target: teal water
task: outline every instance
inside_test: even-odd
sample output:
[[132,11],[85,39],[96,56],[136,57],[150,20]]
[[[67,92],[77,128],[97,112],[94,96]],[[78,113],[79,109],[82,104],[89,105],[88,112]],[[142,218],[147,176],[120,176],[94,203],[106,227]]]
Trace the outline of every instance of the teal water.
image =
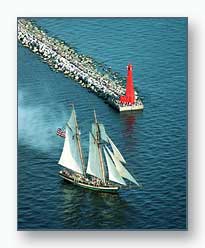
[[[53,72],[39,57],[18,43],[18,229],[186,229],[186,213],[187,135],[187,18],[112,18],[108,19],[96,18],[35,18],[34,21],[52,36],[61,39],[75,47],[79,52],[93,57],[97,61],[102,62],[125,77],[126,65],[132,62],[134,69],[134,82],[144,99],[145,108],[143,112],[131,113],[117,113],[100,99],[60,73]],[[95,108],[99,120],[104,124],[109,135],[122,152],[127,162],[127,167],[143,186],[143,190],[134,190],[122,191],[115,195],[103,194],[85,190],[64,182],[58,176],[59,168],[57,164],[63,145],[63,139],[56,136],[56,129],[63,126],[69,115],[69,104],[74,102],[82,135],[81,139],[85,157],[88,151],[88,132],[90,128],[93,116],[93,108]]]

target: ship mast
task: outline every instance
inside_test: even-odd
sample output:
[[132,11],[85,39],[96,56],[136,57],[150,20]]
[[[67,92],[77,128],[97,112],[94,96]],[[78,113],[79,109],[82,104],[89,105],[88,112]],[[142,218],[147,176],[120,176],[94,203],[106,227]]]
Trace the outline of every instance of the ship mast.
[[83,158],[81,145],[80,142],[80,135],[78,125],[75,111],[74,106],[72,103],[73,113],[74,111],[74,117],[76,132],[76,136],[78,148],[80,156],[80,157],[82,164],[83,175],[85,176],[85,167]]
[[102,156],[102,152],[100,148],[100,130],[99,125],[97,119],[95,109],[94,112],[94,119],[97,129],[96,138],[97,140],[98,154],[99,152],[100,166],[103,178],[103,182],[105,183],[105,172]]

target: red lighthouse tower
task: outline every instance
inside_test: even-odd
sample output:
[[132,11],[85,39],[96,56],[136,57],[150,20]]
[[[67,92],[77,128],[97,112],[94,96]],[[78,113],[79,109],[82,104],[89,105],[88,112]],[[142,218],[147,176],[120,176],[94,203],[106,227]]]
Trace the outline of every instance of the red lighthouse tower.
[[126,88],[126,92],[125,96],[120,96],[120,103],[125,104],[134,104],[136,100],[135,97],[134,86],[133,81],[132,70],[133,68],[131,64],[130,63],[127,67],[127,75]]

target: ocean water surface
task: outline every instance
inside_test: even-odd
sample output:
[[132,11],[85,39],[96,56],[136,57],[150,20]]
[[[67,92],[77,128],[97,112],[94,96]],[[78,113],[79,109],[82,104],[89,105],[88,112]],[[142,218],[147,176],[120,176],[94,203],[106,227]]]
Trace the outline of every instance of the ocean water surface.
[[[77,49],[80,53],[91,56],[97,61],[102,62],[125,77],[127,64],[132,62],[134,69],[134,82],[144,100],[145,109],[141,112],[118,113],[102,100],[62,74],[52,71],[49,67],[40,57],[18,43],[18,216],[18,230],[31,229],[135,229],[187,229],[186,187],[187,183],[187,18],[53,18],[33,18],[36,24],[46,30],[49,35],[63,40]],[[81,140],[84,153],[86,158],[88,153],[88,135],[93,117],[94,107],[98,118],[105,126],[107,132],[124,156],[127,162],[127,168],[144,187],[140,190],[133,189],[120,191],[117,195],[93,192],[64,182],[58,175],[59,167],[57,163],[61,153],[64,141],[56,135],[56,128],[64,126],[69,116],[71,103],[74,103],[81,132]]]

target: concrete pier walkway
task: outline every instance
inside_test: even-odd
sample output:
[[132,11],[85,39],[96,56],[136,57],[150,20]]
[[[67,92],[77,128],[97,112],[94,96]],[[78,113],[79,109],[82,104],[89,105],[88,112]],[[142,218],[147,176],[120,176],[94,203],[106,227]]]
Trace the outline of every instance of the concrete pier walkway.
[[[121,95],[125,95],[125,85],[123,85],[122,81],[118,80],[117,77],[110,78],[108,74],[104,74],[99,71],[92,58],[79,54],[71,47],[63,42],[56,39],[48,36],[44,31],[39,28],[30,21],[26,19],[18,19],[18,39],[20,43],[24,46],[28,48],[33,52],[40,55],[43,60],[55,71],[63,72],[65,76],[68,76],[77,82],[83,87],[88,89],[102,98],[111,106],[120,111],[140,110],[144,108],[143,103],[135,90],[136,101],[135,105],[130,106],[122,105],[119,100]],[[115,76],[115,73],[111,74]]]

